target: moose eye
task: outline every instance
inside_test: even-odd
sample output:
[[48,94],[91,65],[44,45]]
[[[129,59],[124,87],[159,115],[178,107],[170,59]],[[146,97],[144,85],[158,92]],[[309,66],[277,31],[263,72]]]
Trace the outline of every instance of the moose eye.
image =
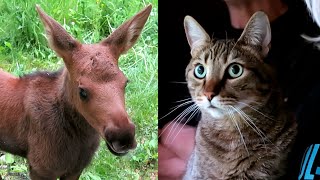
[[243,66],[237,63],[233,63],[235,64],[231,64],[228,69],[228,75],[232,78],[236,78],[241,76],[243,72]]
[[206,76],[206,71],[205,67],[201,64],[199,64],[195,67],[194,72],[194,74],[197,78],[202,79]]
[[88,94],[86,90],[82,88],[79,88],[79,91],[80,99],[84,101],[85,100],[87,100],[88,96]]

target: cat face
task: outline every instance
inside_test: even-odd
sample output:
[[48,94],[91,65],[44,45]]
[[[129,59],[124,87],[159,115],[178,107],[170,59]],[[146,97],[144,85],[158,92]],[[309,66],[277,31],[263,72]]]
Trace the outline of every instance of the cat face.
[[189,91],[193,100],[199,107],[202,112],[206,112],[216,119],[222,119],[225,115],[242,110],[249,107],[263,106],[268,100],[273,89],[273,72],[271,68],[263,62],[263,58],[267,55],[271,36],[269,23],[265,14],[259,11],[250,19],[244,31],[241,36],[237,41],[231,40],[212,40],[200,25],[194,19],[189,16],[185,17],[185,29],[188,41],[191,48],[192,59],[186,69],[186,79],[188,83]]

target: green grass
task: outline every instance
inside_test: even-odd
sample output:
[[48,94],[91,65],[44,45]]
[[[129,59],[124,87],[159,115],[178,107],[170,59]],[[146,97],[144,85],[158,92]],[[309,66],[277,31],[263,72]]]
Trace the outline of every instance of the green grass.
[[[47,70],[54,71],[63,66],[63,62],[47,45],[43,27],[35,10],[35,4],[39,4],[47,13],[59,22],[76,38],[84,43],[94,43],[99,41],[104,38],[117,27],[144,7],[149,4],[153,4],[153,9],[140,38],[133,48],[126,54],[120,57],[119,62],[119,66],[130,81],[126,90],[126,104],[128,113],[136,125],[136,134],[138,145],[136,149],[123,157],[114,157],[107,149],[104,142],[102,142],[91,163],[84,171],[80,179],[86,180],[107,179],[157,179],[158,158],[157,149],[157,106],[158,108],[157,93],[158,85],[157,81],[158,77],[157,69],[158,65],[158,34],[157,30],[158,28],[158,0],[70,0],[66,1],[62,0],[12,0],[10,1],[0,1],[0,67],[6,71],[18,76],[38,70]],[[28,176],[27,163],[25,159],[11,155],[5,152],[2,156],[0,152],[0,177],[5,177],[5,179],[17,179],[16,175]]]

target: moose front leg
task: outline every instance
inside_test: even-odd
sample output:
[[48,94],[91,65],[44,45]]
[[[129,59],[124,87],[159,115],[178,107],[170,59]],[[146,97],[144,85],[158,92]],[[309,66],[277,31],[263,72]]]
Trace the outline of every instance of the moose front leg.
[[45,175],[47,176],[41,175],[30,166],[30,176],[31,180],[56,180],[56,177],[52,176]]
[[81,172],[78,173],[70,174],[65,175],[60,177],[60,180],[78,180],[80,178]]

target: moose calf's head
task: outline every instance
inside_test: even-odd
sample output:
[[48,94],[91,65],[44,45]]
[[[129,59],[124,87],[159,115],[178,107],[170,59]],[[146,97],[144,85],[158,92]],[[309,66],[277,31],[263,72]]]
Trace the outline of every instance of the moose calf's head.
[[37,5],[36,8],[45,27],[46,32],[50,47],[63,59],[66,69],[65,71],[66,75],[64,80],[68,98],[70,102],[76,109],[99,134],[106,140],[109,150],[116,155],[121,155],[125,154],[131,149],[136,148],[135,133],[135,126],[131,121],[126,111],[124,94],[126,85],[128,80],[118,66],[118,58],[135,44],[148,18],[151,11],[151,4],[124,23],[108,36],[107,38],[96,44],[82,44],[67,33],[61,25],[43,11]]

